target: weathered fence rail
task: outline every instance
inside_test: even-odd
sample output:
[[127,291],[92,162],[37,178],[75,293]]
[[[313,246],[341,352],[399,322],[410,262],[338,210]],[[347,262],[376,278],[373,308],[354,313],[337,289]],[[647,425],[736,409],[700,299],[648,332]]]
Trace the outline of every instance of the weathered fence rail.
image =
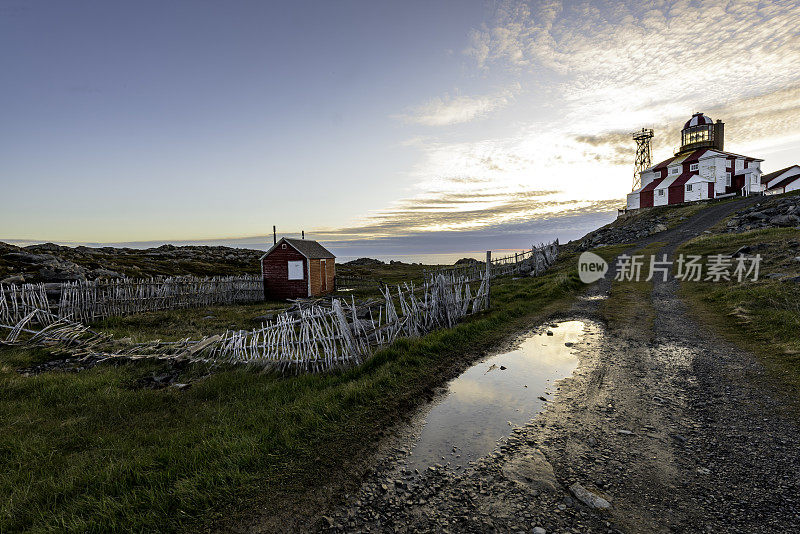
[[86,322],[113,316],[121,316],[149,311],[256,302],[264,299],[262,278],[258,276],[229,276],[206,278],[185,277],[158,279],[116,280],[92,282],[73,282],[63,284],[57,310],[59,317]]
[[49,301],[44,284],[0,285],[0,320],[5,324],[18,321],[33,309],[52,311],[55,316],[80,322],[89,323],[103,318],[160,310],[255,302],[263,300],[263,282],[261,276],[229,276],[208,278],[188,277],[174,277],[159,279],[133,279],[81,282],[66,282],[59,285],[57,301]]
[[[558,239],[551,243],[535,246],[528,250],[500,257],[490,258],[490,274],[491,278],[516,274],[523,274],[534,276],[541,274],[558,258]],[[443,267],[423,271],[425,280],[431,280],[439,274],[450,273],[454,275],[464,276],[470,279],[476,279],[483,276],[486,269],[486,262],[475,261],[468,264]]]
[[400,337],[418,337],[438,328],[452,327],[467,316],[488,309],[491,278],[514,273],[540,274],[556,260],[559,245],[555,242],[494,260],[482,264],[428,271],[420,285],[411,283],[381,288],[382,298],[357,305],[355,300],[332,299],[328,307],[313,302],[308,306],[300,306],[294,314],[283,312],[256,329],[231,331],[193,341],[132,343],[114,340],[109,336],[94,332],[82,324],[101,317],[176,307],[199,306],[260,300],[263,294],[260,277],[246,277],[207,279],[169,279],[160,281],[110,282],[65,285],[55,313],[49,311],[45,286],[0,287],[0,333],[9,332],[5,339],[0,334],[0,344],[29,343],[68,353],[73,357],[92,358],[96,361],[114,357],[191,359],[209,362],[264,365],[295,373],[324,371],[343,366],[358,365],[373,352]]
[[[443,274],[431,283],[383,288],[383,301],[374,301],[370,307],[357,306],[355,300],[333,299],[329,308],[314,306],[300,310],[295,316],[284,312],[258,329],[227,331],[223,334],[195,341],[153,342],[123,345],[107,336],[96,334],[79,322],[36,309],[31,310],[15,324],[0,324],[0,331],[11,331],[5,339],[0,335],[0,343],[17,343],[22,333],[33,334],[25,342],[72,354],[101,360],[114,357],[139,358],[184,358],[219,363],[239,363],[269,366],[296,373],[325,371],[341,366],[358,365],[376,349],[391,343],[399,337],[417,337],[440,327],[452,327],[466,316],[488,308],[489,278],[473,281],[460,277],[448,277]],[[39,323],[40,330],[33,330],[34,323]]]

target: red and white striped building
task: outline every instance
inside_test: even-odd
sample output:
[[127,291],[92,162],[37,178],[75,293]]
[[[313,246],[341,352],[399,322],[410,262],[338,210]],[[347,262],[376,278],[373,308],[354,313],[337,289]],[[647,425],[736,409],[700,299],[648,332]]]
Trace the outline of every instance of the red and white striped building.
[[675,156],[650,167],[640,173],[641,187],[627,195],[627,208],[631,209],[681,203],[737,195],[761,194],[766,188],[766,184],[762,184],[760,164],[763,160],[724,151],[724,124],[720,121],[715,122],[701,113],[695,113],[681,131],[682,143]]

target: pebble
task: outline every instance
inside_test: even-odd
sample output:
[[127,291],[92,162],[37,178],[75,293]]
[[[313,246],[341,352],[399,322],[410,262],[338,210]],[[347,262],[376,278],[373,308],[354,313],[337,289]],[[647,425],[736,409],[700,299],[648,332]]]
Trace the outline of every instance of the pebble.
[[600,509],[607,509],[611,507],[611,504],[605,499],[587,490],[578,483],[574,483],[568,488],[574,497],[591,508]]

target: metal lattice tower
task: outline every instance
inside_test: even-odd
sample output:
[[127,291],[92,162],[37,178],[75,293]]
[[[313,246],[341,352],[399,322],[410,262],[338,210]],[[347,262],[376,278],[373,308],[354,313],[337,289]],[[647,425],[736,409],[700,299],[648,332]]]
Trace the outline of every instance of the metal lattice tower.
[[640,173],[651,166],[651,140],[654,136],[654,129],[647,129],[643,128],[640,132],[633,132],[632,137],[637,144],[632,190],[638,189],[641,185],[641,180]]

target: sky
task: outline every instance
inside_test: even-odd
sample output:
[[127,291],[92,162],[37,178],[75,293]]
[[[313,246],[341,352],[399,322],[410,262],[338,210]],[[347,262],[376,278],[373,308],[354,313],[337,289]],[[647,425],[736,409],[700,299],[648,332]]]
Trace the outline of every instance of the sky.
[[519,249],[557,237],[566,242],[612,220],[631,188],[635,146],[629,134],[643,127],[655,128],[653,162],[668,158],[679,143],[679,127],[697,110],[726,123],[726,150],[764,159],[765,173],[800,162],[800,8],[796,1],[622,1],[556,2],[411,1],[225,2],[216,0],[109,2],[0,0],[0,201],[0,240],[19,243],[40,242],[153,245],[191,243],[267,247],[275,224],[280,235],[307,234],[343,256],[393,256]]

